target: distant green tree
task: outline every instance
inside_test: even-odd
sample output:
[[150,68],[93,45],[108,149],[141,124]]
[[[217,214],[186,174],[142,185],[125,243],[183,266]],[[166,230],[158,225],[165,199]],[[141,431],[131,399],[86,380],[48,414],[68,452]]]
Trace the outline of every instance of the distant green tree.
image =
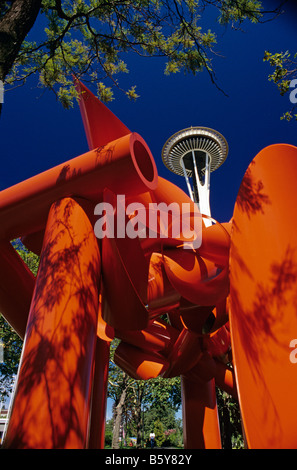
[[130,377],[115,364],[113,359],[115,350],[120,340],[115,339],[111,345],[111,354],[109,368],[109,375],[108,396],[114,401],[113,410],[113,420],[114,424],[113,435],[113,447],[116,448],[119,446],[120,429],[124,428],[126,431],[130,430],[137,439],[137,447],[141,446],[143,441],[144,431],[143,427],[144,421],[143,417],[144,413],[144,409],[156,409],[159,416],[164,416],[170,409],[175,411],[180,407],[181,401],[180,377],[165,379],[160,377],[148,380],[135,380]]
[[38,269],[39,263],[39,257],[34,253],[28,250],[19,239],[17,239],[12,241],[12,245],[29,268],[36,277]]
[[165,441],[165,437],[164,428],[162,423],[160,420],[156,420],[158,421],[155,421],[153,431],[154,429],[156,445],[157,447],[161,447],[164,441]]
[[105,426],[105,447],[110,447],[112,446],[113,428],[113,420],[111,419],[109,420],[107,420]]
[[163,446],[168,447],[183,447],[183,430],[182,419],[176,417],[176,412],[172,408],[168,407],[167,410],[167,417],[165,411],[161,416],[158,412],[158,409],[153,407],[154,408],[150,408],[144,412],[144,434],[146,437],[147,445],[149,445],[149,435],[154,429],[154,424],[157,420],[161,421],[163,427],[164,433],[164,437]]
[[14,332],[8,323],[7,323],[2,315],[0,315],[0,340],[3,345],[3,362],[0,363],[0,401],[8,397],[12,391],[14,380],[14,378],[17,374],[20,357],[22,349],[22,341],[18,335]]
[[148,409],[144,408],[143,413],[143,428],[144,434],[147,438],[154,427],[154,423],[158,418],[162,423],[165,430],[174,428],[177,424],[176,417],[176,411],[172,408],[170,404],[158,406],[157,404],[152,406],[148,406]]
[[217,400],[221,434],[222,446],[225,449],[240,448],[244,448],[240,410],[238,401],[225,392],[217,388]]

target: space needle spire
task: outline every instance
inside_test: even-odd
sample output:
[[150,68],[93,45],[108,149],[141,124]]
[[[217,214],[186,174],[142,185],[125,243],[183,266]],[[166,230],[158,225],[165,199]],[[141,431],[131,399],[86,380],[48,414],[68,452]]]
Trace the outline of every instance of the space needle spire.
[[[197,203],[201,213],[207,216],[211,216],[209,195],[210,187],[210,173],[214,171],[222,165],[226,159],[228,154],[228,145],[226,139],[218,132],[212,129],[205,127],[191,127],[182,130],[176,133],[169,138],[164,145],[162,151],[162,158],[163,162],[167,168],[176,174],[184,176],[187,186],[190,198]],[[211,221],[207,219],[203,219],[206,225],[211,225]]]

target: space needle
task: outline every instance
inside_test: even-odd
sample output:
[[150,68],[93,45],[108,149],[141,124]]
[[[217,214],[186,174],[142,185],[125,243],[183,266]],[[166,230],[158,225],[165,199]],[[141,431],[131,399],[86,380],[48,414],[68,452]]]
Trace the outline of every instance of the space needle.
[[[167,168],[176,174],[184,176],[187,186],[190,198],[198,205],[201,214],[211,217],[209,193],[210,189],[210,173],[216,170],[223,164],[227,157],[228,153],[228,145],[226,139],[218,132],[212,129],[205,127],[191,127],[182,130],[176,133],[169,138],[164,145],[162,151],[162,158],[163,162]],[[204,218],[206,227],[212,224],[210,219]]]

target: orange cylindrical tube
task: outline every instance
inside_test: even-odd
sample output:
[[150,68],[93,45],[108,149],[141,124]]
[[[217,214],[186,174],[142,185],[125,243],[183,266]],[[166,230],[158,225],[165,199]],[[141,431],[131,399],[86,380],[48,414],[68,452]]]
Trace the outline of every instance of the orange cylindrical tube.
[[184,328],[180,333],[169,353],[166,357],[170,363],[170,366],[168,367],[163,375],[165,377],[173,377],[178,376],[193,368],[197,363],[202,355],[201,348],[201,341],[200,337],[196,334]]
[[95,354],[92,399],[88,448],[91,449],[103,449],[105,444],[105,426],[107,399],[107,393],[109,366],[110,348],[110,344],[114,337],[114,329],[107,324],[103,319],[103,311],[109,306],[105,300],[103,285],[101,285],[102,292],[100,293],[99,300],[99,305],[97,331],[96,352]]
[[131,377],[137,380],[146,380],[157,377],[163,374],[168,367],[169,364],[165,357],[156,352],[143,350],[137,347],[121,341],[115,352],[114,359],[116,365],[117,365]]
[[164,250],[163,255],[165,271],[171,284],[184,298],[195,305],[206,306],[212,306],[227,296],[229,291],[229,287],[228,268],[218,269],[215,264],[197,255],[194,251],[178,248],[175,250]]
[[189,379],[195,382],[207,382],[214,378],[216,371],[216,362],[206,350],[201,355],[197,364],[190,370],[183,374],[185,376]]
[[181,319],[185,328],[190,330],[200,335],[204,334],[209,332],[215,319],[213,312],[213,306],[201,306],[192,304],[182,299],[180,310]]
[[143,330],[116,330],[115,334],[117,338],[121,339],[123,341],[140,348],[148,351],[158,352],[166,354],[167,350],[170,350],[179,335],[178,331],[166,322],[160,319],[158,320],[154,320],[148,324],[147,328]]
[[181,380],[182,386],[182,408],[183,418],[184,440],[184,449],[221,449],[221,440],[215,390],[215,383],[213,379],[208,382],[196,382],[182,376]]
[[[167,180],[159,176],[157,188],[137,196],[136,200],[142,204],[150,213],[146,221],[150,231],[150,237],[141,240],[141,244],[144,250],[148,253],[155,251],[159,251],[162,247],[171,247],[193,242],[197,247],[200,243],[202,227],[202,217],[197,206],[184,191],[174,184]],[[132,197],[128,202],[133,202]]]
[[155,188],[158,180],[156,166],[150,151],[145,142],[137,133],[131,133],[102,147],[95,149],[2,191],[0,195],[0,239],[4,238],[9,240],[42,230],[46,223],[48,212],[52,203],[60,198],[71,197],[85,198],[100,203],[100,196],[105,187],[118,194],[133,195]]
[[238,395],[237,391],[235,375],[234,369],[232,369],[225,364],[215,359],[216,368],[215,366],[215,381],[217,386],[226,392],[234,398],[238,400]]
[[212,334],[203,336],[203,345],[206,350],[213,356],[211,357],[219,358],[225,361],[228,359],[228,354],[231,350],[231,342],[230,333],[227,327],[224,325]]
[[96,339],[100,276],[100,255],[97,241],[90,222],[80,205],[70,197],[52,204],[46,228],[39,269],[29,315],[23,351],[12,409],[4,444],[6,448],[17,449],[50,449],[85,448],[87,441],[89,422],[89,412],[92,384],[93,362]]
[[147,287],[147,299],[150,318],[158,317],[162,314],[170,311],[179,307],[181,295],[176,291],[170,283],[165,272],[162,254],[153,252],[150,257]]
[[35,283],[35,277],[28,267],[21,258],[12,246],[9,241],[2,241],[0,244],[0,310],[3,316],[21,338],[24,338],[29,311]]

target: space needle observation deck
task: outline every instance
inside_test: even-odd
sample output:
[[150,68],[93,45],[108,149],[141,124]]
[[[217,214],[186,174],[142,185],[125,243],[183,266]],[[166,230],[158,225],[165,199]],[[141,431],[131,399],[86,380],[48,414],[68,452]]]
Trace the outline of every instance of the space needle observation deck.
[[[211,217],[210,203],[209,199],[210,183],[210,173],[216,170],[223,164],[227,157],[228,153],[228,145],[226,139],[218,132],[212,129],[205,127],[191,127],[182,130],[176,133],[169,138],[164,145],[162,151],[162,160],[166,167],[174,173],[185,177],[186,182],[190,198],[198,205],[201,214]],[[204,219],[205,225],[211,225],[210,219]]]

